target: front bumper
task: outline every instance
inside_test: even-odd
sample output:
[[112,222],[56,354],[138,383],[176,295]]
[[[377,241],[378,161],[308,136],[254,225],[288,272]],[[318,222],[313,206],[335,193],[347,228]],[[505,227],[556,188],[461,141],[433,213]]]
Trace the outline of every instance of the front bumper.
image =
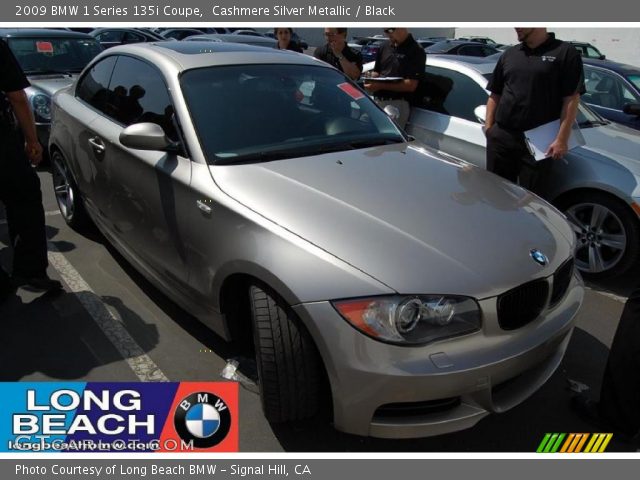
[[357,331],[341,317],[328,301],[298,305],[295,310],[312,334],[323,358],[332,389],[335,428],[348,433],[385,438],[415,438],[442,434],[469,428],[489,413],[506,411],[524,401],[546,382],[560,364],[569,342],[575,318],[583,299],[584,291],[581,280],[574,276],[563,300],[556,306],[543,312],[539,318],[518,330],[504,331],[497,324],[496,297],[479,302],[483,312],[483,326],[480,332],[419,347],[394,346],[373,340]]

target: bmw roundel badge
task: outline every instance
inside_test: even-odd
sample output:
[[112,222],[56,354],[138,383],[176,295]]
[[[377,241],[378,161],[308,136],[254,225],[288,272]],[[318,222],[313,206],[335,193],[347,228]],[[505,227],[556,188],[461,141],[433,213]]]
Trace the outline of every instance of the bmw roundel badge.
[[531,249],[530,254],[531,258],[537,263],[542,266],[546,266],[549,262],[547,257],[543,253],[536,249]]
[[198,392],[190,395],[181,401],[174,414],[174,425],[177,432],[184,441],[192,441],[195,448],[209,448],[219,443],[225,438],[231,427],[231,417],[228,407],[222,399],[209,392]]

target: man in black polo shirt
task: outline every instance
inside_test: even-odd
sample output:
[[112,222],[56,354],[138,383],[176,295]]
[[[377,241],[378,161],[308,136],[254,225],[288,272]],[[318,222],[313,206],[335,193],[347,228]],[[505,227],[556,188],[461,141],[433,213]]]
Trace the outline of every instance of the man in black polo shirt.
[[[580,96],[585,91],[582,61],[579,53],[574,47],[557,39],[544,28],[515,28],[518,38],[522,43],[506,50],[499,60],[487,88],[491,93],[487,105],[485,129],[487,140],[487,169],[513,182],[518,181],[523,186],[540,194],[540,181],[552,166],[552,161],[562,158],[568,151],[568,141],[577,112]],[[560,118],[560,127],[556,137],[547,148],[547,159],[536,162],[525,144],[524,132]]]
[[0,39],[0,122],[0,200],[5,206],[10,237],[14,248],[12,277],[10,282],[7,274],[0,267],[0,300],[12,292],[14,288],[25,285],[37,290],[61,289],[61,284],[47,276],[46,270],[48,265],[45,229],[45,220],[39,178],[30,164],[37,165],[42,159],[42,148],[37,137],[33,116],[24,90],[29,84],[14,56],[5,42]]
[[403,129],[408,121],[410,110],[410,105],[424,75],[425,70],[426,54],[424,50],[415,40],[406,28],[387,28],[383,30],[390,40],[384,43],[378,52],[374,68],[369,76],[374,78],[379,77],[397,77],[402,79],[395,82],[368,81],[365,79],[365,89],[374,95],[377,103],[383,108],[388,105],[396,106],[399,110],[400,115],[396,122]]
[[363,67],[362,57],[360,52],[355,51],[346,44],[347,28],[325,28],[323,33],[328,42],[324,46],[317,48],[314,52],[314,57],[328,63],[346,74],[351,80],[356,80],[360,77]]

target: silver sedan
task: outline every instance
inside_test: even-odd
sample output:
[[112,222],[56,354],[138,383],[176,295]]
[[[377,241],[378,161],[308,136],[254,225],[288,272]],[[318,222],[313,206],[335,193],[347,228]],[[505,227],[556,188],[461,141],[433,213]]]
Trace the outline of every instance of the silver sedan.
[[367,95],[337,70],[310,57],[291,52],[218,42],[163,42],[110,48],[89,65],[75,84],[53,98],[54,119],[50,145],[58,203],[66,221],[76,228],[89,216],[119,251],[158,288],[225,338],[255,353],[264,413],[273,422],[298,420],[316,414],[324,402],[332,406],[333,424],[342,431],[362,435],[400,438],[434,435],[470,427],[491,412],[502,412],[524,401],[550,377],[563,357],[584,292],[573,266],[574,235],[562,215],[543,200],[468,163],[443,158],[416,141],[411,141]]
[[[583,104],[579,106],[578,122],[587,144],[570,151],[562,160],[555,162],[544,186],[544,197],[566,214],[578,239],[576,254],[576,266],[587,276],[594,279],[621,275],[640,260],[640,132],[606,120]],[[410,134],[443,154],[467,161],[484,168],[486,163],[486,140],[482,130],[484,110],[488,94],[486,86],[495,66],[496,59],[475,59],[432,55],[427,58],[425,94],[421,98],[420,105],[413,108],[407,129]]]

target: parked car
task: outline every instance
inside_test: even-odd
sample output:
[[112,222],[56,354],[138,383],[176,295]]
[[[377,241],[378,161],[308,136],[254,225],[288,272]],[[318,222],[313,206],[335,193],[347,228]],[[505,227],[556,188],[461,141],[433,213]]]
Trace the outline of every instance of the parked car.
[[97,39],[104,48],[110,48],[114,46],[133,43],[154,42],[165,40],[167,39],[147,29],[125,28],[97,28],[90,33],[90,35]]
[[196,35],[187,37],[182,40],[187,41],[195,41],[200,42],[207,41],[237,43],[248,45],[270,48],[277,48],[277,41],[273,39],[263,36],[240,35],[230,34],[206,34],[204,35]]
[[586,92],[582,97],[583,101],[605,118],[625,125],[640,131],[640,117],[637,112],[640,107],[640,68],[607,60],[598,60],[583,58]]
[[[602,278],[620,275],[637,263],[640,257],[640,141],[640,132],[609,122],[582,103],[577,118],[587,144],[570,151],[562,161],[555,162],[547,184],[545,198],[566,214],[578,238],[576,265],[581,272],[591,278]],[[479,58],[468,58],[438,55],[427,57],[425,95],[418,106],[414,106],[406,130],[421,141],[443,153],[485,168],[485,136],[482,131],[483,119],[482,114],[488,95],[486,86],[495,66],[495,61]],[[365,69],[371,69],[374,65],[368,64]]]
[[35,119],[38,138],[46,153],[48,144],[51,121],[51,113],[50,108],[51,98],[55,92],[72,84],[82,70],[102,49],[99,43],[92,37],[88,35],[71,31],[42,29],[23,28],[19,29],[0,29],[0,37],[7,43],[27,77],[31,85],[25,90]]
[[363,46],[360,50],[362,57],[364,63],[375,61],[377,56],[378,52],[384,43],[388,41],[387,39],[376,39],[369,42]]
[[481,43],[487,45],[493,46],[493,47],[497,48],[499,44],[498,44],[492,39],[488,37],[478,36],[468,36],[464,37],[461,37],[455,40],[457,40],[469,42]]
[[596,47],[591,44],[587,42],[571,41],[566,42],[572,44],[580,53],[582,57],[594,59],[605,60],[606,56],[601,53]]
[[444,40],[424,49],[428,54],[442,54],[480,57],[484,57],[501,52],[499,50],[492,46],[481,43],[456,40]]
[[519,187],[463,162],[446,159],[406,136],[377,105],[341,72],[308,56],[225,42],[164,42],[113,47],[88,66],[76,84],[55,96],[51,150],[58,204],[65,220],[74,227],[86,213],[124,256],[157,287],[228,340],[246,341],[246,348],[255,352],[263,409],[270,422],[295,420],[314,415],[323,401],[333,406],[333,425],[352,434],[402,438],[437,434],[468,428],[490,412],[503,411],[521,403],[547,380],[562,360],[584,292],[571,262],[575,239],[568,223],[557,210]]
[[158,34],[165,39],[170,39],[181,40],[189,36],[198,35],[204,34],[205,33],[197,29],[185,28],[169,28],[165,29],[162,29]]

